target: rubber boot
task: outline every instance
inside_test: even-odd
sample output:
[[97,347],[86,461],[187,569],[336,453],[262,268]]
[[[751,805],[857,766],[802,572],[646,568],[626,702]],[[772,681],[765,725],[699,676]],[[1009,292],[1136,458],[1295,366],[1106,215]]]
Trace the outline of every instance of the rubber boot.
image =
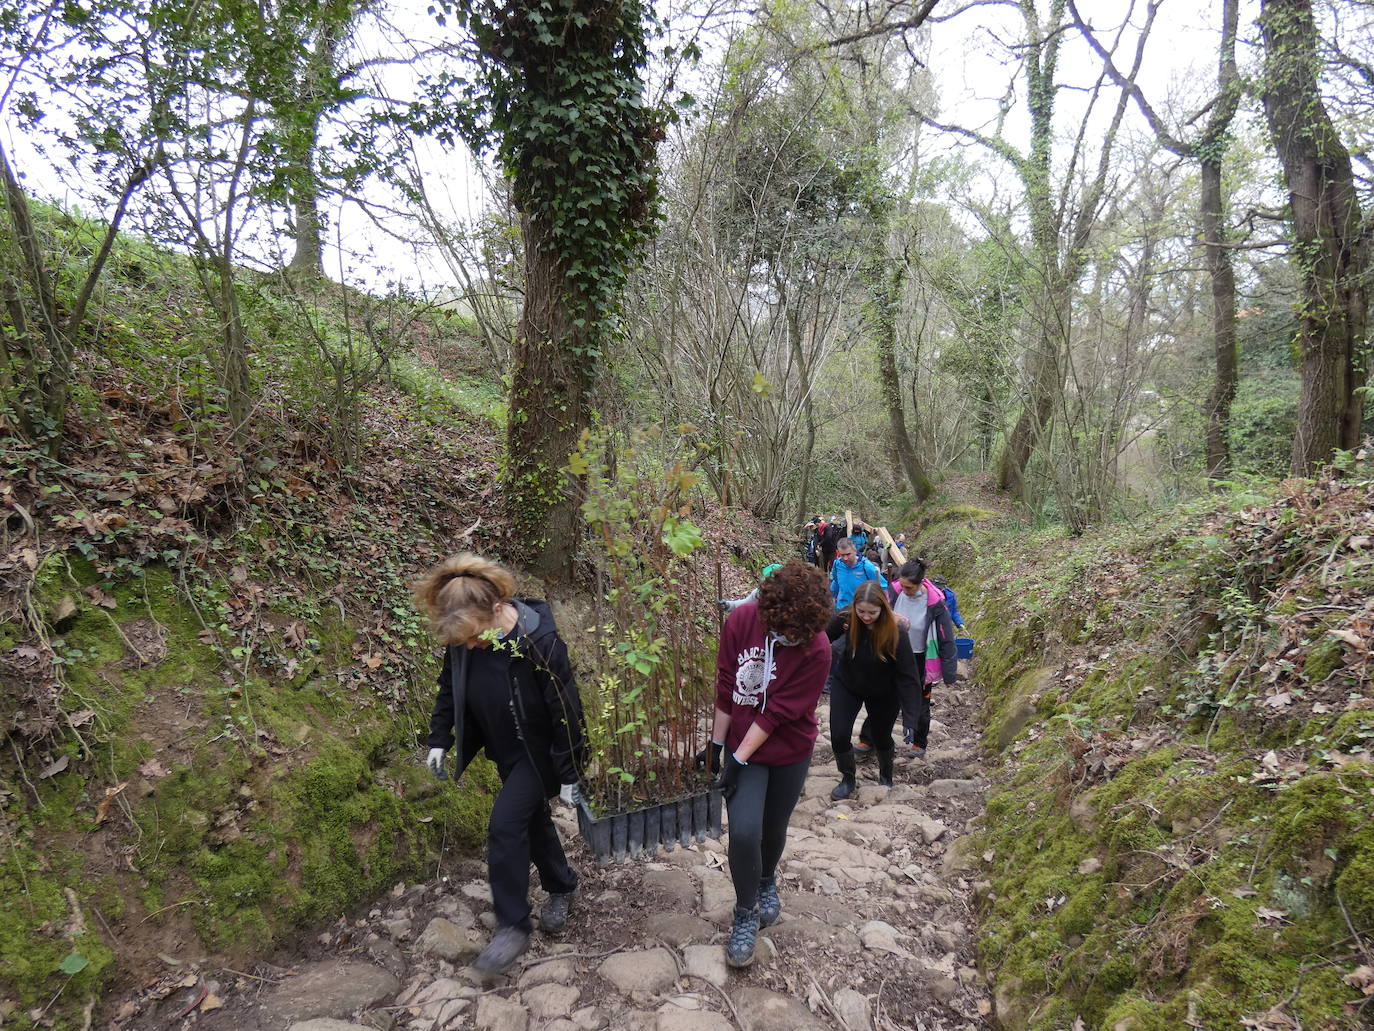
[[893,783],[894,756],[895,752],[894,746],[889,742],[885,750],[877,751],[878,769],[878,786],[891,787]]
[[838,801],[848,798],[855,792],[856,784],[857,764],[852,751],[835,755],[836,764],[842,776],[841,782],[832,791],[831,796],[832,800]]

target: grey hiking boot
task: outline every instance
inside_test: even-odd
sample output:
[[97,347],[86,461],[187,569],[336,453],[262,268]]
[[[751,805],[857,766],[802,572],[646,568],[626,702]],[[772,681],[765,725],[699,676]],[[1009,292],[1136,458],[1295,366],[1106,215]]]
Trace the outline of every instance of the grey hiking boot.
[[530,934],[515,927],[504,927],[497,930],[491,941],[473,962],[473,967],[483,974],[492,975],[504,973],[528,949]]
[[757,905],[761,927],[767,927],[779,920],[781,909],[781,902],[775,877],[761,880],[758,895]]
[[758,907],[745,909],[737,905],[734,909],[734,917],[731,931],[725,945],[726,961],[729,966],[737,968],[747,967],[753,962],[757,935],[760,928],[760,917]]
[[543,932],[548,935],[559,935],[565,930],[573,902],[575,892],[550,893],[549,897],[540,912],[540,925]]

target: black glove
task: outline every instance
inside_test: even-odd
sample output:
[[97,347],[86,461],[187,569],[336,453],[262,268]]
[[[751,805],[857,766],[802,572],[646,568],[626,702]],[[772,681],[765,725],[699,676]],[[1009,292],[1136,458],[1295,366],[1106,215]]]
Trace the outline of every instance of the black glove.
[[705,771],[709,767],[710,774],[714,776],[719,775],[721,768],[721,757],[723,745],[713,741],[695,756],[695,765],[697,770]]
[[728,802],[736,791],[739,774],[745,764],[740,762],[731,750],[725,758],[718,777],[713,787],[721,792],[723,798]]

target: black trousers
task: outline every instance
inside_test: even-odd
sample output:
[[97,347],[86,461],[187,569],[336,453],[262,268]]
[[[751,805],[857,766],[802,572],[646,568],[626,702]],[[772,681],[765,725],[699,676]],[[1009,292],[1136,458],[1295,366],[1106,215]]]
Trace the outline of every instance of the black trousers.
[[[927,745],[931,719],[931,692],[928,684],[921,688],[920,693],[911,698],[903,698],[900,706],[904,730],[904,743],[914,744],[924,749]],[[866,745],[872,745],[872,715],[866,717],[860,729],[859,740]]]
[[752,763],[740,770],[735,792],[727,803],[728,821],[728,858],[738,906],[748,909],[756,905],[760,880],[774,877],[785,846],[789,819],[802,791],[810,763],[809,757],[799,762],[778,767]]
[[861,729],[861,740],[882,752],[892,752],[895,746],[890,736],[902,704],[895,691],[875,697],[861,697],[850,690],[836,677],[831,683],[830,710],[830,727],[832,750],[838,756],[852,751],[851,736],[861,706],[868,714]]
[[541,886],[550,893],[563,893],[575,890],[578,879],[569,864],[551,817],[544,786],[537,772],[527,759],[518,763],[505,777],[492,809],[488,830],[488,873],[498,927],[515,927],[527,932],[532,931],[531,908],[528,897],[530,862],[534,863],[540,877]]

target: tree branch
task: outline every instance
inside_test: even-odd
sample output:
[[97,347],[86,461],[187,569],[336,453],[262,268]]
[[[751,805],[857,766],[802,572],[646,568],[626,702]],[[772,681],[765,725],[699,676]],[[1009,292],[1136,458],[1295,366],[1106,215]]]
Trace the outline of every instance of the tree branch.
[[868,29],[822,43],[820,48],[832,48],[878,36],[904,32],[920,27],[928,18],[940,0],[921,0],[920,5],[912,16],[904,21],[874,26]]

